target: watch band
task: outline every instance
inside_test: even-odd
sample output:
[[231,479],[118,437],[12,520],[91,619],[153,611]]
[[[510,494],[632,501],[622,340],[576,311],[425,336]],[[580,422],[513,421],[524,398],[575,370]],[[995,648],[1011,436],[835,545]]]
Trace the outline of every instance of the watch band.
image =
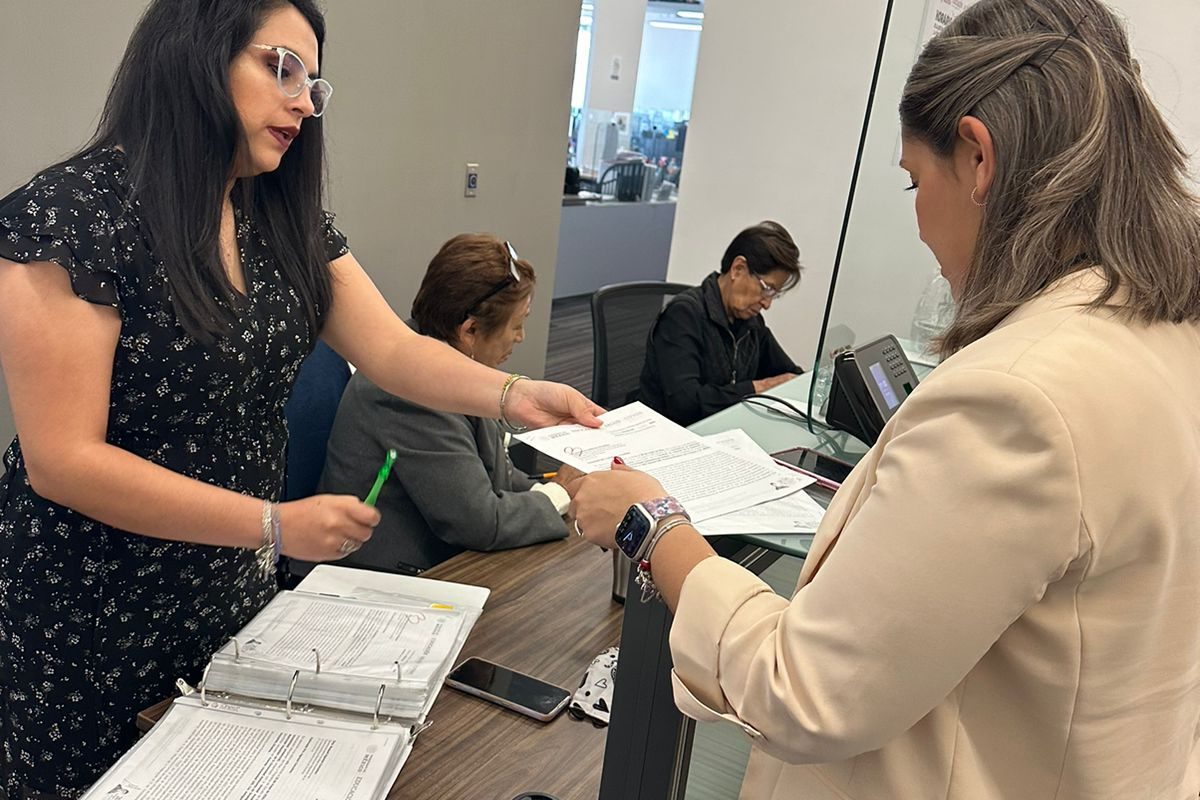
[[642,502],[641,505],[655,522],[672,515],[682,515],[690,521],[690,516],[680,502],[672,496],[666,496]]

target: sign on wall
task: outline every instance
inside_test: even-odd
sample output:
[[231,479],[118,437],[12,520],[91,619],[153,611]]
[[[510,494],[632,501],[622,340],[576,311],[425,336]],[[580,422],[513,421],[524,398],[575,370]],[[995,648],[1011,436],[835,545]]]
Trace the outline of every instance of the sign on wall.
[[921,36],[918,41],[918,52],[924,47],[926,43],[944,28],[963,11],[975,4],[979,0],[926,0],[926,10],[921,32]]

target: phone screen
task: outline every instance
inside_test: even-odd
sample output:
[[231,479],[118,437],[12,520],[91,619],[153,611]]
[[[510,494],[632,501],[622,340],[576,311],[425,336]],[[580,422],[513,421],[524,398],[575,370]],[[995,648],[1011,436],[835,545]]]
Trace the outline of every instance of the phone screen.
[[512,705],[531,710],[542,716],[551,716],[562,710],[569,695],[564,689],[499,665],[477,658],[469,658],[449,673],[447,680],[475,690],[480,694],[503,700]]
[[852,470],[852,465],[834,458],[830,457],[808,448],[798,448],[777,453],[772,456],[783,462],[791,464],[812,473],[829,479],[839,484],[843,482]]

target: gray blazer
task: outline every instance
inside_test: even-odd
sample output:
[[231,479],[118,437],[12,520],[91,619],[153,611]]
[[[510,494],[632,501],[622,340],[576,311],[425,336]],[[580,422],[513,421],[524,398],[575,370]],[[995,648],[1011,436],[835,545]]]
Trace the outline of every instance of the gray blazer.
[[467,549],[489,551],[517,547],[566,537],[566,525],[546,495],[529,491],[535,482],[511,464],[497,421],[434,411],[386,393],[359,372],[352,377],[342,397],[330,437],[325,467],[317,491],[324,493],[349,494],[365,498],[389,447],[399,454],[376,503],[383,517],[369,542],[339,563],[400,571],[424,570]]

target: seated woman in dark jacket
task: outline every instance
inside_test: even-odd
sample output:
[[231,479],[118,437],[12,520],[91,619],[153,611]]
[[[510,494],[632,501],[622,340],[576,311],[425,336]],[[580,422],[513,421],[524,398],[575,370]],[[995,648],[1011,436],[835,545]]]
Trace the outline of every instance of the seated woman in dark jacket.
[[[320,491],[366,496],[389,447],[399,454],[376,503],[383,517],[370,541],[340,563],[392,570],[422,571],[466,549],[490,551],[563,538],[567,532],[562,516],[570,501],[562,484],[538,484],[511,464],[500,425],[493,420],[434,411],[388,394],[359,373],[352,377],[341,401],[329,442]],[[442,340],[479,362],[495,367],[504,362],[524,336],[524,322],[529,312],[536,277],[530,264],[513,253],[508,243],[490,236],[462,234],[446,242],[430,263],[412,307],[412,325],[418,332]],[[556,480],[563,482],[580,474],[564,467]]]
[[650,332],[638,399],[681,425],[687,425],[732,405],[750,394],[760,393],[802,372],[777,342],[760,315],[773,301],[800,281],[799,251],[788,232],[776,222],[766,221],[741,231],[733,240],[722,258],[720,273],[712,273],[698,286],[680,293],[664,309]]

